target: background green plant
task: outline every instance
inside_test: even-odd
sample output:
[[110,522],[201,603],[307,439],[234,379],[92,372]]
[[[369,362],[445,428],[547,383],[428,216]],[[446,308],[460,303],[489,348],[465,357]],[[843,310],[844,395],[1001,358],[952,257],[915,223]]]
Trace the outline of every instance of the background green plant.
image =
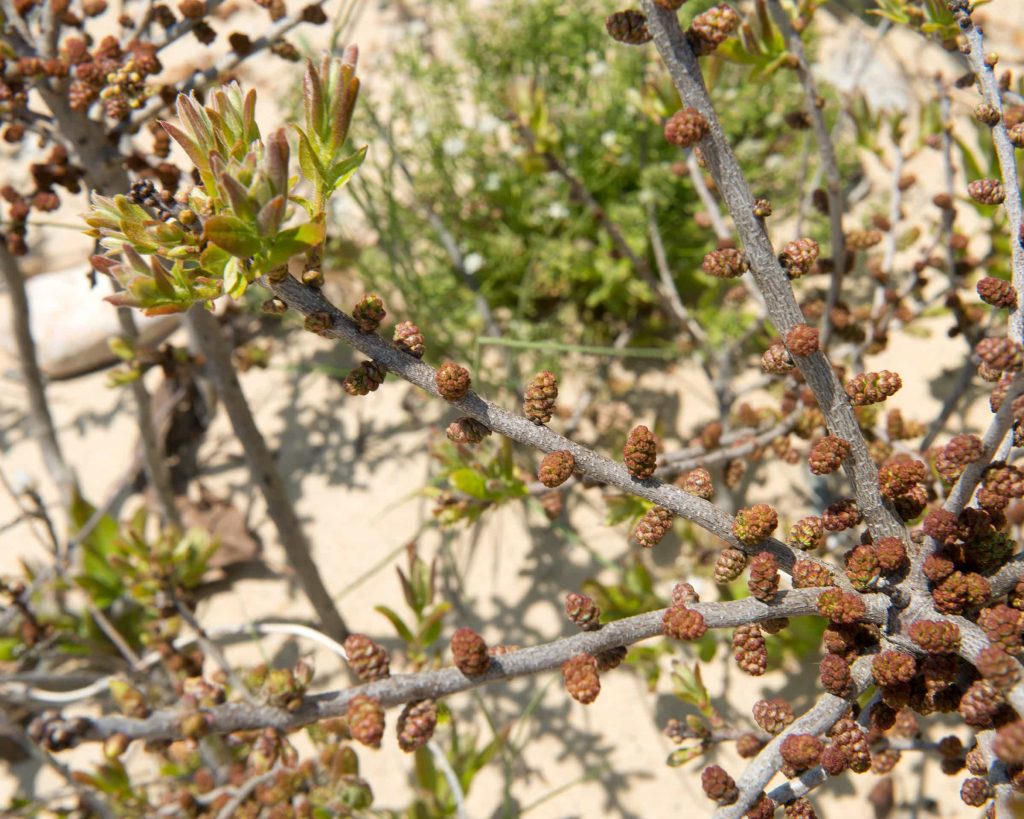
[[[396,48],[389,71],[403,78],[384,94],[371,92],[356,116],[356,132],[384,134],[391,147],[372,150],[351,191],[375,234],[371,240],[352,231],[332,244],[335,264],[355,260],[362,281],[391,301],[402,300],[405,313],[424,328],[433,350],[451,351],[462,327],[477,335],[486,329],[470,290],[426,215],[428,207],[456,242],[472,279],[503,333],[515,339],[606,345],[628,327],[636,345],[666,343],[673,332],[655,294],[559,174],[551,171],[541,152],[550,152],[578,178],[621,232],[632,250],[654,270],[648,220],[654,210],[677,290],[713,340],[730,336],[750,322],[738,309],[723,309],[724,283],[696,280],[703,255],[716,244],[715,234],[696,217],[701,205],[685,168],[685,154],[664,141],[661,127],[680,102],[647,49],[622,48],[609,40],[602,24],[608,8],[597,0],[499,2],[482,9],[459,0],[432,3],[427,18],[410,22],[410,33]],[[780,38],[763,17],[754,17],[745,42],[732,42],[728,59],[710,58],[710,71],[728,131],[757,192],[783,217],[798,205],[799,191],[785,181],[797,176],[809,135],[784,127],[784,117],[801,98],[795,74],[779,68]],[[706,0],[686,4],[681,15],[687,19],[714,4]],[[517,131],[516,123],[528,124],[538,150],[531,150]],[[412,184],[395,164],[396,155],[408,170]],[[757,78],[758,94],[749,94],[749,80]]]

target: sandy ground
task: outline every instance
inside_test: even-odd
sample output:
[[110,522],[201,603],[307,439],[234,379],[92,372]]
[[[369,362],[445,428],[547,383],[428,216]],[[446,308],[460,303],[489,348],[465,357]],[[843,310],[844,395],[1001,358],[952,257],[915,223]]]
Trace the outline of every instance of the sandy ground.
[[[607,528],[598,494],[575,492],[567,505],[567,521],[580,537],[576,544],[554,534],[541,515],[518,508],[501,509],[475,528],[441,534],[431,524],[430,502],[417,495],[431,469],[426,445],[451,417],[408,385],[391,381],[369,398],[349,400],[333,382],[311,369],[314,365],[351,366],[352,356],[321,339],[300,333],[277,347],[270,370],[249,370],[242,383],[289,484],[320,567],[350,626],[396,647],[389,624],[373,607],[381,603],[405,612],[393,565],[404,565],[403,547],[415,541],[426,558],[438,554],[459,568],[460,582],[450,581],[443,594],[455,604],[445,634],[462,624],[479,629],[488,641],[532,645],[572,633],[560,610],[563,596],[602,570],[597,558],[618,559],[628,548],[625,528]],[[451,698],[450,705],[478,731],[480,745],[491,739],[491,727],[509,728],[524,751],[507,763],[512,779],[505,814],[544,817],[608,816],[661,817],[710,814],[699,784],[700,761],[674,770],[663,763],[673,745],[659,732],[666,719],[687,712],[672,696],[666,675],[653,696],[637,676],[620,670],[605,676],[599,701],[587,708],[570,701],[555,674],[497,685]],[[268,576],[244,578],[199,606],[199,617],[206,626],[235,624],[262,617],[307,617],[310,611],[288,581],[285,562],[223,415],[219,415],[201,452],[205,483],[243,508],[264,544]],[[136,444],[127,393],[106,388],[104,372],[51,384],[48,393],[67,458],[77,469],[86,495],[95,502],[105,498],[122,477]],[[946,320],[931,321],[927,338],[906,336],[869,366],[914,374],[890,404],[925,419],[941,401],[948,381],[942,362],[960,360],[963,342],[945,338]],[[730,723],[746,724],[752,702],[767,694],[785,694],[800,708],[812,702],[816,672],[814,662],[782,668],[756,680],[738,673],[727,660],[724,633],[717,658],[703,668],[706,682]],[[56,498],[25,425],[23,393],[7,378],[0,384],[0,464],[7,476],[28,476],[51,502]],[[933,764],[922,768],[915,759],[899,767],[897,805],[920,804],[922,813],[902,808],[896,815],[971,816],[957,797],[960,778],[945,778]],[[389,740],[382,751],[360,751],[364,775],[374,787],[378,807],[401,808],[410,794],[411,764]],[[293,639],[267,638],[261,644],[229,648],[234,662],[293,662],[298,655],[315,654],[318,691],[342,685],[338,658]],[[680,394],[679,430],[707,417],[713,402],[698,374],[682,365],[663,375],[644,375],[641,385]],[[27,524],[7,525],[18,516],[9,496],[0,493],[0,573],[16,572],[21,560],[44,560],[46,554]],[[506,772],[499,761],[485,768],[468,796],[466,807],[471,818],[501,814]],[[860,817],[865,802],[848,797],[865,795],[879,778],[871,774],[832,782],[814,799],[824,817],[854,807]],[[42,794],[59,785],[51,773],[25,764],[0,769],[0,803],[17,785]],[[662,543],[653,559],[661,570],[659,589],[665,593],[691,559],[692,547],[675,537]],[[365,52],[386,47],[391,33],[381,12],[369,7],[356,32]],[[1013,0],[998,0],[990,6],[990,18],[1007,24],[995,34],[1024,46],[1009,21],[1024,23],[1024,7]],[[770,499],[781,491],[778,474],[762,468],[754,491]],[[741,765],[727,749],[714,758],[736,773]],[[978,414],[951,424],[971,428],[985,420]],[[695,659],[685,646],[675,656],[685,663]],[[535,697],[540,702],[528,717],[523,714]],[[292,81],[279,71],[277,89]],[[800,483],[799,469],[785,474]]]

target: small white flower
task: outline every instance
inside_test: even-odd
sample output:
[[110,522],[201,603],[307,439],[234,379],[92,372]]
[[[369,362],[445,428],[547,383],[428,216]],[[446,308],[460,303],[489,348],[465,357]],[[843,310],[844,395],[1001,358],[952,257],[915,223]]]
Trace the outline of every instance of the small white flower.
[[11,489],[14,494],[19,496],[26,493],[36,491],[37,487],[37,483],[31,474],[22,470],[16,470],[10,477]]
[[485,261],[481,254],[474,252],[465,256],[463,260],[463,266],[467,274],[473,275],[483,267]]
[[501,180],[499,174],[495,172],[489,172],[485,179],[484,186],[484,190],[491,192],[495,191],[499,189]]
[[548,217],[554,220],[559,220],[567,218],[570,214],[569,210],[563,202],[553,202],[547,207],[546,212]]
[[608,62],[601,60],[594,63],[590,66],[590,75],[594,78],[601,78],[608,74],[609,70]]
[[501,124],[501,120],[491,114],[484,114],[478,122],[477,129],[481,134],[486,135],[494,133]]
[[412,129],[413,136],[418,139],[421,139],[426,136],[429,126],[427,122],[422,119],[416,119],[413,124]]
[[617,141],[617,133],[614,131],[605,131],[600,138],[601,144],[606,148],[610,149],[614,148]]
[[442,145],[444,153],[448,156],[455,157],[461,155],[466,150],[466,142],[461,137],[453,136],[445,139]]

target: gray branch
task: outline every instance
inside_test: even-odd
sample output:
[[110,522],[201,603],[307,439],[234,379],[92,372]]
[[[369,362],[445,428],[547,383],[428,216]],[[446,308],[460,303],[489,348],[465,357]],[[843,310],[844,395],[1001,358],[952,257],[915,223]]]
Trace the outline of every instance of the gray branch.
[[[488,683],[530,675],[558,668],[567,660],[580,653],[596,654],[607,649],[628,645],[660,635],[664,608],[606,624],[598,631],[584,632],[545,644],[493,657],[489,669],[482,675],[468,677],[454,667],[401,675],[343,690],[308,697],[298,709],[292,712],[266,705],[231,703],[207,709],[205,713],[210,733],[225,733],[269,727],[289,731],[319,720],[344,715],[351,698],[361,694],[376,698],[386,709],[420,699],[434,699],[472,689]],[[709,628],[726,628],[783,616],[816,615],[816,600],[820,590],[806,589],[780,592],[773,604],[765,604],[753,598],[724,602],[694,603],[690,607],[700,612]],[[182,712],[168,708],[141,720],[115,715],[89,719],[84,739],[100,740],[121,732],[129,739],[172,739],[180,737]],[[864,595],[869,622],[885,622],[888,601],[882,594]]]
[[822,327],[820,343],[823,349],[827,349],[832,332],[831,313],[839,299],[846,266],[846,249],[842,218],[845,211],[840,173],[834,145],[819,103],[819,94],[803,48],[801,37],[794,28],[788,14],[777,0],[769,0],[770,13],[784,35],[789,52],[797,58],[797,72],[804,90],[807,113],[813,128],[827,184],[827,195],[832,244],[833,267]]
[[[44,81],[35,86],[46,104],[63,136],[75,151],[88,185],[97,191],[111,193],[127,190],[129,181],[119,153],[109,138],[102,124],[84,117],[70,109],[62,83],[51,86]],[[166,521],[180,527],[181,523],[175,502],[168,468],[160,447],[152,413],[151,399],[143,380],[139,378],[131,382],[130,387],[136,407],[136,414],[143,450],[146,476],[156,495],[161,512]],[[138,339],[138,333],[131,309],[120,306],[117,313],[122,332],[134,345]]]
[[740,797],[734,804],[720,808],[714,813],[714,819],[739,819],[755,802],[782,765],[781,746],[786,737],[793,734],[808,734],[817,736],[824,733],[848,711],[854,698],[864,691],[871,679],[870,668],[871,660],[867,657],[859,657],[851,667],[855,695],[849,700],[825,693],[813,707],[765,746],[751,762],[737,781]]
[[[1024,294],[1024,249],[1021,238],[1022,221],[1024,217],[1017,169],[1015,148],[1008,135],[1004,121],[1000,119],[992,129],[992,136],[998,158],[1005,194],[1004,206],[1007,214],[1013,273],[1012,280],[1018,295],[1018,303],[1010,313],[1010,337],[1020,343],[1024,343],[1024,306],[1020,303]],[[992,67],[986,61],[982,31],[974,25],[969,13],[962,11],[954,11],[969,48],[965,56],[974,73],[984,102],[1002,113],[1003,107],[998,84]]]
[[271,452],[258,428],[240,385],[228,350],[216,318],[200,305],[196,305],[187,314],[187,321],[206,359],[211,378],[230,418],[234,431],[242,445],[253,480],[259,487],[289,562],[320,621],[321,628],[335,639],[342,640],[348,635],[348,630],[327,589],[312,557],[312,550]]
[[[701,113],[709,123],[709,133],[700,146],[707,166],[731,214],[755,280],[764,297],[769,317],[781,335],[805,319],[797,304],[791,285],[775,254],[762,221],[755,216],[753,197],[741,168],[728,142],[706,89],[697,59],[687,41],[675,13],[662,8],[652,0],[643,0],[643,6],[654,42],[682,99]],[[832,433],[850,442],[851,452],[844,464],[866,523],[875,541],[890,535],[906,540],[905,528],[891,504],[882,497],[875,467],[847,396],[825,355],[820,351],[812,356],[797,358],[797,364],[814,394]]]
[[[508,412],[471,391],[462,400],[451,403],[463,414],[475,418],[494,432],[545,452],[568,450],[573,454],[578,472],[596,480],[649,500],[672,511],[722,539],[732,546],[750,554],[765,550],[773,554],[784,571],[791,572],[796,559],[808,560],[825,566],[834,573],[837,584],[849,589],[849,580],[830,563],[795,550],[778,540],[770,538],[753,545],[743,544],[732,535],[733,518],[709,502],[684,492],[677,487],[652,479],[640,481],[630,476],[624,466],[525,418]],[[354,322],[326,299],[320,290],[306,287],[289,275],[279,282],[269,282],[265,277],[259,281],[269,288],[291,308],[303,315],[325,314],[329,319],[323,335],[344,341],[382,365],[389,371],[435,395],[439,395],[434,378],[434,369],[416,358],[393,347],[377,335],[361,333]]]
[[[243,446],[255,483],[259,486],[290,562],[323,627],[333,638],[344,639],[348,632],[319,574],[293,506],[267,447],[252,417],[215,319],[203,310],[195,309],[189,315],[190,324],[201,341],[201,350],[206,358],[237,435]],[[88,185],[101,193],[111,194],[128,190],[129,179],[102,125],[72,112],[61,89],[40,84],[38,88],[63,133],[75,148]],[[139,378],[131,384],[136,402],[147,476],[156,491],[166,518],[180,525],[166,464],[161,456],[150,407],[150,396]],[[120,308],[118,312],[123,331],[132,339],[136,336],[133,316],[128,308]]]
[[11,320],[17,346],[22,376],[28,397],[30,421],[34,436],[43,456],[43,460],[60,493],[62,502],[66,507],[71,501],[76,481],[73,473],[64,458],[46,397],[43,376],[39,368],[34,340],[31,333],[30,308],[25,286],[25,281],[16,259],[10,254],[4,245],[0,242],[0,273],[3,277],[10,297]]

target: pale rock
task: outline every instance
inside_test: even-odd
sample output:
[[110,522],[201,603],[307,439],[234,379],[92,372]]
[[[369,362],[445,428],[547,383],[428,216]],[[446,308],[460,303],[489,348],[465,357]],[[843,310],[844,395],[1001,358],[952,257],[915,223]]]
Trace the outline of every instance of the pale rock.
[[[30,309],[32,335],[35,341],[39,365],[45,375],[52,378],[66,378],[114,363],[118,359],[109,351],[108,338],[121,334],[116,308],[103,299],[114,291],[110,279],[97,274],[95,287],[91,285],[88,268],[77,266],[32,277],[26,283]],[[146,317],[139,310],[133,312],[143,345],[158,342],[171,333],[180,323],[180,315]],[[10,297],[5,293],[0,293],[0,351],[12,367],[16,364],[18,355],[10,314]]]

